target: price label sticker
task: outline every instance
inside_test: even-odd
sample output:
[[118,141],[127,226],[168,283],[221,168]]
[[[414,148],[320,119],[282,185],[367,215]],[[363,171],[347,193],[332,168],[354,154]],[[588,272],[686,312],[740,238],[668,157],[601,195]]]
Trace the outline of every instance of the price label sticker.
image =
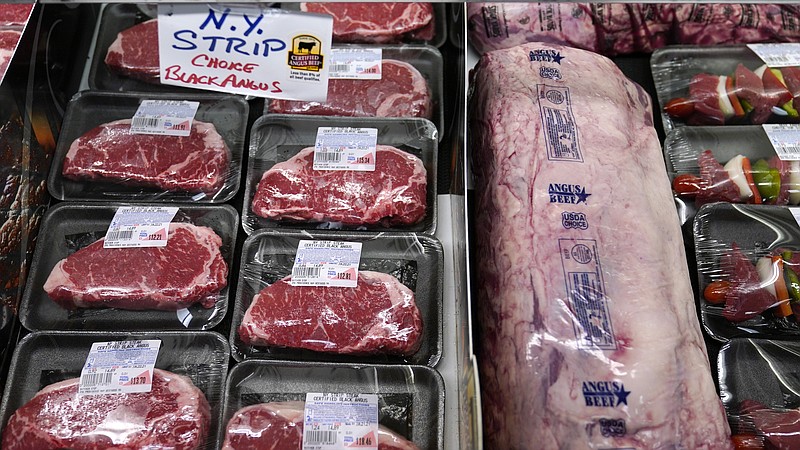
[[292,271],[291,286],[297,286],[356,287],[362,247],[362,243],[355,242],[300,240]]
[[375,171],[377,151],[377,139],[378,129],[372,128],[324,127],[319,127],[317,133],[314,151],[314,170],[336,170]]
[[346,79],[379,80],[382,78],[382,49],[358,48],[333,48],[331,51],[331,65],[329,69],[329,79]]
[[147,100],[143,99],[131,121],[131,133],[138,134],[180,136],[189,136],[192,128],[192,122],[198,110],[199,102],[191,101]]
[[356,448],[363,450],[378,450],[378,396],[374,394],[309,393],[307,393],[304,414],[303,446],[301,450],[340,450]]
[[771,44],[747,44],[748,48],[752,51],[769,67],[780,68],[800,65],[800,44],[796,43],[773,43]]
[[126,341],[94,342],[81,372],[78,392],[78,396],[87,395],[135,393],[151,392],[154,369],[160,346],[161,340],[130,340]]
[[175,207],[119,207],[116,212],[106,233],[103,248],[158,247],[166,247],[169,234],[169,227],[179,208]]
[[784,161],[800,161],[800,125],[794,124],[763,124],[762,126],[776,153],[779,158]]

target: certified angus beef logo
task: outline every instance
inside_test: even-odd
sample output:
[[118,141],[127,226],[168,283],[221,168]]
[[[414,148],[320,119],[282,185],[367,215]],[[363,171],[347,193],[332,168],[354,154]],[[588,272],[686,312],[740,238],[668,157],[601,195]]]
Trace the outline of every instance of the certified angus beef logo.
[[560,65],[562,60],[566,57],[561,56],[559,51],[551,50],[540,49],[538,50],[533,50],[529,52],[529,60],[532,62],[552,62],[556,63]]
[[321,54],[322,42],[314,36],[308,35],[299,35],[292,38],[292,47],[288,54],[288,64],[292,69],[315,72],[319,72],[323,66],[323,55]]
[[586,188],[580,185],[576,184],[550,183],[548,187],[548,194],[550,203],[572,204],[587,203],[588,196],[592,195],[586,192]]
[[627,398],[631,391],[626,391],[623,383],[615,381],[584,381],[582,384],[582,391],[586,406],[595,407],[614,407],[622,405],[628,405]]

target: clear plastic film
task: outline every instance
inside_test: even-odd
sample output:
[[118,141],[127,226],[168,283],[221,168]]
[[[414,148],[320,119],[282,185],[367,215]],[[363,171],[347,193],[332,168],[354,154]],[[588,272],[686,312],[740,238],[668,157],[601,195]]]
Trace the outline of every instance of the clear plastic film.
[[[61,200],[113,201],[152,201],[202,203],[221,203],[233,198],[239,187],[249,105],[240,97],[221,94],[146,94],[83,92],[76,95],[68,106],[48,181],[48,189],[53,196]],[[132,122],[141,102],[146,101],[190,101],[200,103],[187,136],[142,134],[131,131]],[[147,122],[149,116],[138,116],[137,124]]]
[[[233,314],[230,339],[236,360],[253,358],[380,363],[405,363],[435,366],[441,357],[442,345],[442,245],[432,237],[410,233],[385,234],[320,231],[284,231],[260,230],[248,238],[244,244],[236,302]],[[290,283],[300,240],[353,242],[362,243],[356,287],[322,286],[294,286]]]
[[800,119],[798,111],[800,91],[800,67],[768,68],[760,58],[745,46],[713,47],[672,47],[656,51],[650,61],[665,131],[684,125],[698,126],[707,125],[759,125],[765,123],[799,123]]
[[[441,131],[442,121],[443,64],[441,53],[434,47],[421,45],[383,46],[382,55],[381,78],[377,80],[365,79],[330,79],[328,83],[328,96],[326,102],[317,102],[282,100],[269,100],[267,107],[268,112],[282,114],[299,114],[332,116],[379,117],[416,117],[432,119]],[[356,45],[338,45],[333,48],[362,48]]]
[[570,46],[607,55],[627,54],[641,52],[650,52],[668,43],[673,15],[672,5],[605,3],[469,3],[467,7],[469,36],[470,42],[479,53],[510,47],[530,42],[544,42]]
[[[76,450],[116,448],[139,448],[185,450],[209,450],[215,448],[216,434],[229,358],[227,342],[217,333],[199,332],[194,334],[162,332],[156,334],[136,333],[75,333],[44,332],[28,335],[19,343],[13,358],[0,411],[2,423],[2,448],[12,450],[69,448]],[[78,395],[81,372],[93,343],[159,339],[160,344],[150,391],[137,393]]]
[[[253,125],[246,182],[243,227],[249,233],[260,228],[288,227],[295,228],[328,228],[417,231],[432,234],[436,226],[436,199],[437,131],[433,124],[423,119],[339,118],[266,115]],[[373,171],[336,170],[314,170],[314,150],[319,128],[342,128],[342,133],[354,133],[343,128],[377,129],[377,146]]]
[[800,348],[796,342],[735,338],[721,348],[718,358],[720,391],[737,448],[758,449],[792,449],[800,447],[800,386],[797,379],[797,358]]
[[673,192],[679,204],[683,222],[689,220],[703,204],[717,202],[751,204],[800,205],[800,161],[781,160],[762,127],[747,126],[730,126],[726,127],[685,127],[677,128],[668,133],[664,146],[665,157],[672,182]]
[[800,227],[791,209],[784,207],[716,203],[702,207],[695,218],[694,231],[699,287],[698,298],[703,323],[710,336],[722,341],[737,337],[800,337],[800,278]]
[[530,44],[484,54],[474,71],[468,125],[476,190],[475,219],[476,309],[484,433],[488,448],[528,448],[533,441],[539,449],[584,448],[730,448],[728,425],[714,387],[693,298],[681,233],[656,132],[653,127],[649,96],[606,58],[586,51],[545,44]]
[[226,387],[224,407],[219,434],[222,449],[231,450],[262,447],[279,440],[289,448],[301,448],[304,436],[304,403],[307,393],[378,394],[378,450],[443,449],[444,386],[440,375],[430,368],[419,366],[379,366],[362,367],[339,364],[300,364],[266,361],[247,361],[237,365],[231,372]]
[[334,19],[333,32],[334,43],[368,43],[379,44],[424,43],[440,47],[446,38],[446,12],[443,4],[434,3],[370,2],[368,3],[286,3],[281,5],[282,9],[293,10],[298,9],[302,11],[332,15]]
[[[64,330],[209,329],[219,324],[228,309],[229,277],[238,225],[238,216],[231,206],[184,206],[179,208],[170,225],[165,247],[104,248],[104,239],[117,209],[131,204],[80,204],[64,203],[49,209],[40,233],[38,251],[33,258],[31,274],[20,309],[20,319],[25,327],[32,330]],[[159,207],[164,205],[142,204],[148,207]]]
[[797,5],[787,4],[745,4],[733,3],[705,4],[701,3],[691,4],[682,4],[670,5],[674,11],[673,33],[674,43],[705,46],[746,43],[787,42],[800,42],[800,10]]

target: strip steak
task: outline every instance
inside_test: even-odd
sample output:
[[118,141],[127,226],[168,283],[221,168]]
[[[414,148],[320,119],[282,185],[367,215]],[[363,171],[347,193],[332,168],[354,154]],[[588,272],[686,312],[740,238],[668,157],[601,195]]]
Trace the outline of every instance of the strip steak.
[[381,2],[379,3],[300,3],[301,11],[332,15],[333,19],[333,36],[334,42],[356,43],[400,43],[410,38],[420,40],[431,40],[434,36],[434,14],[432,4],[426,3]]
[[135,25],[120,32],[113,43],[109,47],[105,59],[105,63],[110,70],[121,75],[141,80],[149,83],[160,84],[160,74],[158,40],[158,25],[157,18]]

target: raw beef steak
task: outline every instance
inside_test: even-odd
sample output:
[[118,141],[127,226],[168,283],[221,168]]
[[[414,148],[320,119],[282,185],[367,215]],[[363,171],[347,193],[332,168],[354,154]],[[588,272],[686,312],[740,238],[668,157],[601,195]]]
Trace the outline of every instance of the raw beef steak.
[[474,71],[469,123],[476,176],[477,320],[483,418],[487,449],[578,449],[591,448],[730,449],[729,426],[713,382],[696,312],[681,233],[659,141],[653,126],[650,97],[607,58],[585,51],[547,44],[529,44],[485,54]]
[[275,165],[263,175],[257,187],[252,204],[252,211],[259,216],[275,220],[286,219],[317,222],[340,222],[350,225],[373,224],[379,223],[386,226],[414,224],[423,219],[426,211],[426,172],[423,163],[415,156],[387,145],[377,145],[375,171],[313,170],[314,147],[304,149],[291,159]]
[[18,43],[22,32],[14,30],[0,30],[0,81],[1,81],[15,52]]
[[22,26],[26,24],[34,5],[32,4],[15,4],[0,4],[0,26]]
[[332,15],[334,20],[333,27],[333,42],[358,43],[398,43],[408,40],[432,40],[435,34],[433,6],[429,3],[416,3],[384,2],[382,3],[300,3],[302,11]]
[[185,223],[171,223],[167,247],[103,249],[104,238],[99,240],[58,262],[44,284],[44,291],[59,305],[68,309],[110,307],[131,310],[178,310],[199,302],[203,306],[210,309],[217,300],[216,294],[226,286],[228,269],[220,251],[222,240],[212,229]]
[[[304,402],[296,401],[257,404],[245,407],[236,412],[227,425],[225,439],[222,450],[259,450],[263,449],[280,450],[297,450],[302,448],[303,441],[304,413]],[[378,435],[378,450],[419,450],[416,445],[384,427],[379,426]]]
[[285,100],[269,100],[269,112],[274,113],[319,115],[330,116],[387,117],[419,117],[430,118],[432,112],[431,97],[426,80],[414,66],[401,61],[386,59],[382,60],[382,79],[375,80],[333,79],[329,81],[327,101],[323,103]]
[[105,58],[105,63],[110,70],[116,73],[150,83],[160,84],[160,75],[158,41],[158,24],[157,19],[152,19],[129,28],[120,32],[114,42],[110,45]]
[[224,140],[218,133],[214,125],[194,120],[190,136],[172,136],[133,134],[130,130],[131,120],[125,119],[100,125],[81,136],[72,143],[65,157],[62,173],[67,178],[78,180],[95,180],[155,187],[170,191],[202,192],[208,194],[213,194],[222,188],[229,174],[230,152]]
[[247,345],[301,348],[322,352],[345,354],[379,354],[412,355],[420,348],[423,324],[420,312],[415,303],[414,293],[391,275],[368,271],[359,271],[357,287],[296,287],[289,284],[291,277],[283,278],[255,295],[238,330],[241,340]]
[[210,427],[210,407],[204,395],[188,378],[162,370],[155,369],[152,390],[147,393],[86,395],[78,397],[79,378],[75,378],[50,385],[41,390],[28,402],[12,415],[3,433],[2,448],[6,450],[38,450],[61,449],[81,450],[132,449],[158,449],[191,450],[200,448],[203,444]]

